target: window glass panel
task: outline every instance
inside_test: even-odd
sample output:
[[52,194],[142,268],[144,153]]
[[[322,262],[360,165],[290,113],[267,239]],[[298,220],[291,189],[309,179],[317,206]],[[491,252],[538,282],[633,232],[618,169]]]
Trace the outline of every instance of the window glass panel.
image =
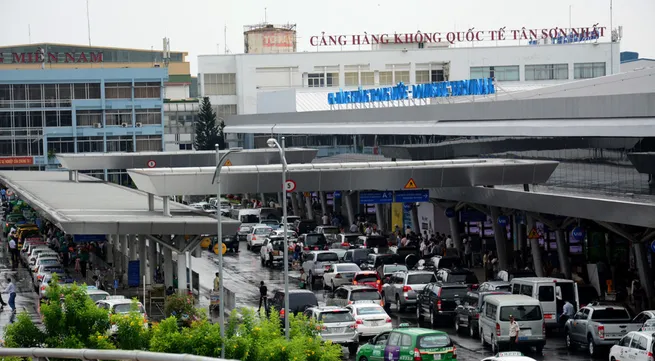
[[339,73],[327,73],[327,80],[326,78],[327,87],[335,87],[339,86]]
[[127,124],[127,126],[132,126],[132,112],[129,110],[107,110],[106,113],[106,126],[122,126],[123,124]]
[[204,80],[205,91],[205,95],[236,95],[236,73],[222,73],[220,74],[204,74],[203,80]]
[[16,100],[26,100],[26,86],[22,84],[15,84],[11,87],[13,87],[13,99]]
[[359,84],[358,73],[356,72],[346,72],[345,75],[345,86],[358,86]]
[[421,71],[416,71],[416,84],[422,84],[429,83],[430,81],[430,75],[428,70],[419,70]]
[[33,85],[29,85],[29,99],[39,101],[43,99],[42,86],[41,84],[31,84]]
[[70,111],[61,111],[60,114],[60,126],[72,126],[72,112]]
[[40,111],[32,111],[34,112],[29,112],[29,117],[30,127],[35,127],[39,128],[43,127],[43,113]]
[[71,84],[59,84],[58,87],[59,93],[59,97],[60,101],[64,100],[68,100],[72,99]]
[[135,83],[135,98],[160,98],[161,94],[161,84],[154,82],[149,82],[145,83]]
[[155,136],[150,135],[146,136],[136,136],[136,152],[145,151],[162,151],[162,140],[161,136]]
[[595,63],[578,63],[574,64],[574,79],[586,79],[598,77],[605,76],[606,64],[603,62],[599,62]]
[[10,128],[12,127],[11,122],[12,117],[10,112],[0,112],[0,128]]
[[313,74],[308,74],[308,87],[325,87],[325,75],[322,73],[311,73]]
[[78,137],[78,153],[89,152],[104,152],[103,137]]
[[27,126],[27,113],[25,112],[15,112],[14,115],[14,127],[17,128],[26,128]]
[[430,79],[432,83],[444,81],[444,77],[443,70],[432,70],[431,73],[431,79]]
[[408,71],[396,71],[395,74],[395,78],[394,85],[400,83],[398,82],[402,82],[405,84],[409,84],[410,80],[410,72]]
[[145,125],[161,125],[161,111],[158,109],[141,109],[136,111],[136,122]]
[[98,83],[91,83],[93,84],[88,84],[88,99],[100,99],[101,97],[101,93],[100,84]]
[[568,64],[548,64],[544,65],[525,65],[525,80],[528,81],[551,80],[563,80],[568,79]]
[[45,126],[48,127],[54,127],[58,126],[57,113],[56,111],[46,111],[45,114],[45,118],[46,122]]
[[95,124],[102,124],[102,111],[98,110],[89,110],[85,111],[81,110],[76,112],[77,120],[77,126],[82,127],[86,127],[95,126]]
[[60,153],[74,153],[74,139],[71,137],[63,137],[59,138],[48,138],[47,146],[49,151],[52,150],[55,154]]
[[132,136],[113,136],[111,137],[107,137],[107,152],[133,152],[134,148],[133,147],[133,141]]
[[132,95],[131,94],[131,83],[106,83],[105,88],[105,97],[108,99],[130,99]]
[[83,99],[88,99],[87,92],[87,84],[83,83],[79,84],[75,84],[73,85],[74,89],[74,99],[85,100]]
[[361,84],[362,86],[373,85],[375,84],[374,79],[374,72],[361,72]]

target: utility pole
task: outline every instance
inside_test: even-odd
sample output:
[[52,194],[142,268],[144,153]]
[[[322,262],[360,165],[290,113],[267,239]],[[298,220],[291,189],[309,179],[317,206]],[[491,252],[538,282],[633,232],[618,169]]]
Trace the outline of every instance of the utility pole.
[[89,0],[86,0],[87,21],[88,40],[89,46],[91,46],[91,38],[90,21],[89,2]]
[[610,75],[614,74],[614,65],[613,67],[614,61],[614,49],[613,51],[614,45],[614,40],[613,19],[613,0],[610,0],[610,32],[611,52],[611,64]]

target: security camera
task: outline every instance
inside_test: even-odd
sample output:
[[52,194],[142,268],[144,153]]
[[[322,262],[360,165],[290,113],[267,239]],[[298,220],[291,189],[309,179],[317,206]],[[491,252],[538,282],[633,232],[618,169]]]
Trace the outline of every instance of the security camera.
[[274,138],[269,138],[267,141],[267,145],[271,148],[275,148],[277,146],[277,142],[276,141]]

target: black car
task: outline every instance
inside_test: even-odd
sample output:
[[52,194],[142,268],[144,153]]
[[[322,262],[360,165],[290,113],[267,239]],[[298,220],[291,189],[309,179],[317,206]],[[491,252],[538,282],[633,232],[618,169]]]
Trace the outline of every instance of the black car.
[[300,235],[312,232],[316,229],[317,225],[316,221],[312,220],[299,220],[295,226],[296,226],[296,232],[299,236]]
[[374,252],[370,249],[350,249],[345,253],[344,258],[344,262],[349,263],[354,263],[360,266],[360,267],[367,262],[368,255]]
[[392,253],[382,253],[384,254],[376,253],[370,253],[367,257],[367,263],[366,267],[370,270],[374,270],[385,264],[404,264],[404,259],[399,255]]
[[489,295],[494,295],[511,294],[511,292],[497,291],[491,291],[487,292],[468,292],[462,304],[458,305],[455,310],[456,314],[455,319],[455,329],[458,334],[464,329],[468,329],[468,333],[470,337],[474,338],[478,336],[480,307],[482,306],[484,298]]
[[299,236],[298,240],[303,243],[305,251],[320,250],[328,250],[328,242],[324,234],[316,233],[306,233]]
[[479,282],[477,277],[474,272],[469,269],[465,268],[444,269],[442,268],[436,272],[437,279],[443,282],[448,283],[463,283],[467,285],[477,287]]
[[[296,290],[289,290],[289,312],[295,315],[302,313],[309,307],[318,307],[318,302],[316,296],[311,290],[306,290],[298,289]],[[275,293],[273,298],[270,303],[269,307],[273,307],[276,311],[280,313],[280,317],[282,320],[282,324],[284,324],[284,304],[285,306],[284,298],[285,294],[283,290],[277,290]]]
[[462,303],[462,299],[466,297],[469,288],[463,284],[435,282],[429,284],[418,294],[417,305],[417,317],[419,326],[426,317],[432,327],[438,326],[443,321],[450,323],[454,321],[456,313],[456,308]]

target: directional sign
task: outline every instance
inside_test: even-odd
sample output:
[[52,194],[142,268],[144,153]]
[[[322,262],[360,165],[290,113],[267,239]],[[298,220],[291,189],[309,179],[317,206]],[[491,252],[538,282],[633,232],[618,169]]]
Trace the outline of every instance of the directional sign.
[[154,160],[149,160],[147,163],[147,167],[149,168],[153,168],[156,167],[156,161]]
[[536,228],[532,228],[532,229],[528,235],[528,238],[531,239],[539,239],[540,237],[538,232]]
[[406,189],[416,189],[417,187],[416,182],[412,179],[414,178],[410,178],[404,187]]
[[336,191],[333,193],[333,197],[335,198],[339,198],[341,197],[341,193],[340,191]]
[[232,163],[228,158],[224,164],[224,166],[232,166]]
[[285,188],[286,192],[293,192],[296,188],[296,182],[292,180],[287,180],[285,183]]
[[395,191],[395,202],[402,203],[428,202],[429,202],[429,190],[417,190]]
[[388,204],[393,203],[393,192],[389,191],[382,192],[359,192],[359,204]]

